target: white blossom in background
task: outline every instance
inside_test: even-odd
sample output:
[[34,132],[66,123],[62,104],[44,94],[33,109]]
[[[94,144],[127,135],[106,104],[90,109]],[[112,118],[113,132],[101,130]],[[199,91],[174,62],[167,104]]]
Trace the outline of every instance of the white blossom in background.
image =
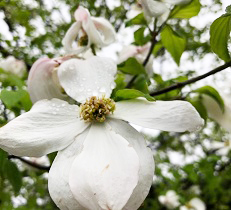
[[[129,58],[133,57],[136,58],[139,63],[142,64],[146,58],[149,52],[150,48],[150,43],[147,44],[143,46],[136,46],[134,45],[124,46],[124,48],[120,51],[117,62],[119,64],[125,61]],[[145,67],[146,71],[149,76],[152,76],[153,72],[153,63],[154,57],[155,56],[151,55],[148,62]]]
[[206,109],[208,113],[208,116],[214,120],[218,123],[225,129],[229,132],[231,132],[231,101],[230,97],[224,94],[221,94],[222,97],[224,101],[225,106],[224,109],[225,109],[224,112],[223,112],[218,104],[212,97],[205,95],[202,96],[202,102]]
[[4,71],[12,73],[20,77],[23,77],[25,75],[26,71],[26,67],[25,63],[21,60],[19,60],[12,56],[9,56],[5,59],[0,60],[0,69],[1,67]]
[[179,209],[182,210],[206,210],[206,207],[204,202],[198,198],[194,198],[192,199],[185,205],[180,207]]
[[64,62],[58,67],[57,74],[61,85],[69,96],[81,103],[81,106],[71,105],[61,99],[41,100],[34,104],[30,111],[19,116],[0,129],[0,147],[12,154],[20,156],[41,156],[55,151],[59,151],[53,163],[49,173],[48,186],[51,197],[60,209],[80,210],[87,209],[136,210],[141,205],[148,193],[152,183],[154,170],[154,164],[151,150],[147,147],[143,136],[130,126],[128,122],[144,127],[169,131],[183,132],[187,130],[192,131],[198,129],[203,125],[203,121],[193,106],[185,101],[160,101],[150,102],[143,99],[135,99],[115,102],[109,98],[114,87],[114,77],[116,73],[116,64],[108,58],[100,58],[95,56],[85,60],[73,58]]
[[175,5],[186,4],[190,2],[192,0],[163,0],[159,1],[151,0],[139,0],[140,3],[142,7],[145,18],[149,21],[152,19],[150,18],[157,17],[160,21],[160,23],[163,23],[167,18],[170,13],[170,9]]
[[[231,149],[231,139],[229,139],[223,142],[213,141],[211,144],[210,149],[212,149],[216,150],[216,154],[222,156],[227,156],[228,154]],[[230,135],[229,136],[230,138]]]
[[33,163],[44,166],[50,166],[50,161],[47,155],[45,155],[41,157],[25,157],[26,160],[28,160]]
[[201,194],[201,190],[199,185],[194,185],[189,188],[189,192],[195,195],[200,195]]
[[162,195],[158,197],[159,202],[163,205],[169,209],[173,209],[179,206],[180,205],[179,201],[179,197],[174,190],[171,190],[167,191],[166,195]]
[[[104,18],[100,17],[91,17],[89,11],[81,6],[79,6],[74,15],[76,20],[76,22],[71,25],[64,38],[62,41],[64,48],[67,53],[71,53],[78,54],[83,52],[90,48],[92,44],[96,45],[96,47],[103,47],[108,45],[114,42],[116,38],[116,33],[113,27],[109,21]],[[78,42],[76,42],[77,37],[78,38]]]

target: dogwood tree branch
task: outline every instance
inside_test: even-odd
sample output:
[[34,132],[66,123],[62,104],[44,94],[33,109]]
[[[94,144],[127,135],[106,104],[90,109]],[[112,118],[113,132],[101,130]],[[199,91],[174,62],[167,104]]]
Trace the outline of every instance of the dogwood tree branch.
[[35,168],[41,170],[49,171],[50,170],[50,166],[46,166],[35,163],[25,159],[24,158],[12,155],[8,155],[8,159],[17,159],[23,162],[23,163],[27,163],[26,164]]
[[217,73],[231,66],[231,61],[230,61],[206,73],[201,75],[185,81],[184,82],[180,82],[170,86],[154,92],[149,94],[152,96],[155,96],[163,94],[171,91],[174,90],[182,88],[187,85],[194,83],[207,77]]

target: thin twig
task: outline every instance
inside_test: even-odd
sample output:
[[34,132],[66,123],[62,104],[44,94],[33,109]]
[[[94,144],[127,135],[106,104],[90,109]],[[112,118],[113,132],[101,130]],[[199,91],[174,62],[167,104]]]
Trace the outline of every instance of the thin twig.
[[17,159],[27,164],[28,165],[29,165],[37,169],[42,170],[48,171],[50,170],[50,166],[46,166],[35,163],[25,159],[24,158],[12,155],[8,155],[8,159]]
[[154,92],[149,95],[154,96],[155,96],[163,94],[171,91],[174,90],[181,88],[189,84],[191,84],[203,79],[209,76],[217,73],[231,66],[231,61],[228,62],[208,72],[204,74],[193,78],[186,81],[177,83],[166,88],[164,88],[160,90]]

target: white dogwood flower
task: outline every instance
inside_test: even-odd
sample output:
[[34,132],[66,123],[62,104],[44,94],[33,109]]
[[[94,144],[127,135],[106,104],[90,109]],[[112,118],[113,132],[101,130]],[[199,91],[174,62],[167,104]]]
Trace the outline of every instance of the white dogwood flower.
[[26,66],[24,62],[20,60],[18,60],[14,57],[12,56],[8,56],[6,59],[0,60],[0,69],[1,67],[4,71],[12,73],[20,77],[23,77],[25,75],[26,71]]
[[[125,61],[129,58],[133,57],[136,58],[138,62],[142,64],[147,56],[149,52],[150,48],[150,43],[147,44],[143,46],[137,46],[133,45],[125,46],[119,54],[117,63],[119,64]],[[155,56],[151,55],[148,62],[145,67],[146,71],[149,76],[152,76],[153,72],[153,63],[154,57]]]
[[151,150],[147,147],[144,139],[128,122],[144,127],[169,131],[183,132],[187,130],[191,131],[197,129],[203,125],[203,121],[190,103],[183,101],[159,101],[151,102],[141,99],[137,99],[115,102],[109,98],[114,87],[114,77],[116,73],[116,64],[108,58],[100,58],[95,56],[86,60],[70,59],[62,63],[58,69],[59,82],[69,96],[82,103],[80,107],[76,105],[71,105],[61,99],[41,100],[34,104],[30,111],[19,116],[0,129],[0,147],[12,154],[22,156],[41,156],[55,151],[59,151],[52,165],[49,175],[48,184],[51,197],[60,209],[79,210],[87,209],[120,210],[138,209],[147,195],[153,180],[154,164]]
[[[64,48],[65,49],[67,53],[73,53],[78,54],[83,52],[90,48],[91,45],[94,44],[99,47],[103,47],[108,45],[115,41],[116,32],[110,22],[104,18],[100,17],[91,17],[89,11],[81,6],[79,6],[74,15],[76,20],[76,22],[72,24],[72,25],[67,32],[63,40],[62,41]],[[78,43],[75,42],[78,37]]]
[[180,207],[180,210],[206,210],[206,207],[204,202],[198,198],[194,198],[192,199],[185,205]]
[[166,195],[162,195],[158,197],[159,202],[163,205],[167,207],[169,209],[173,209],[179,206],[180,205],[179,201],[179,197],[174,190],[170,190],[168,191],[167,191]]
[[159,1],[153,0],[140,0],[140,5],[141,3],[142,7],[144,14],[144,15],[148,21],[149,20],[153,17],[158,17],[162,23],[163,22],[167,19],[167,18],[170,12],[170,7],[168,6],[171,6],[183,4],[189,3],[192,0],[163,0]]

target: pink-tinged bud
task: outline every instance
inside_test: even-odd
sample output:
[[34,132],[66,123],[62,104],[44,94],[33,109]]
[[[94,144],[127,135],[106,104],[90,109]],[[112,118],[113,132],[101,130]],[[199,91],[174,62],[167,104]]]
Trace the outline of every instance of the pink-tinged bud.
[[64,99],[67,97],[62,93],[62,89],[59,83],[57,76],[57,71],[56,73],[57,68],[63,60],[61,59],[57,59],[41,58],[34,63],[29,73],[28,82],[28,89],[30,96],[31,99],[33,103],[37,102],[38,100],[47,99],[57,98],[60,99]]

